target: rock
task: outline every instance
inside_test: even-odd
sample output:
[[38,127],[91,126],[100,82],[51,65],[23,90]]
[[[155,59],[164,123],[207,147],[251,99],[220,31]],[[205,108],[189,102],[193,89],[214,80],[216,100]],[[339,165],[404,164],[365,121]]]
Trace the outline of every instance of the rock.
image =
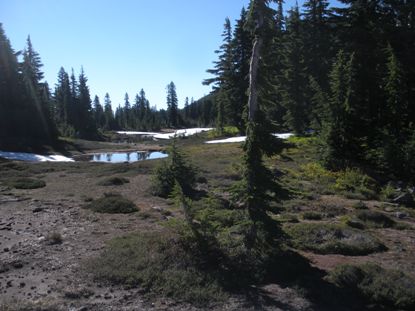
[[396,218],[401,219],[407,218],[409,216],[405,213],[401,212],[396,212],[395,215]]
[[32,212],[35,213],[41,212],[45,209],[41,207],[37,207],[33,209]]
[[393,203],[401,204],[407,206],[413,206],[415,203],[413,198],[411,194],[409,193],[403,193],[392,200]]

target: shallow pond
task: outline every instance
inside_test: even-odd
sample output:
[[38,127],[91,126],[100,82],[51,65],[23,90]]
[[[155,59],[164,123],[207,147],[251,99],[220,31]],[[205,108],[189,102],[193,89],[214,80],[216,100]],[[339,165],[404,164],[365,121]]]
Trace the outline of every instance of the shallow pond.
[[95,154],[90,156],[89,161],[94,162],[120,163],[129,162],[134,162],[148,160],[163,158],[169,156],[165,153],[157,151],[150,152],[146,151],[137,151],[135,152],[125,152],[107,153],[103,153]]

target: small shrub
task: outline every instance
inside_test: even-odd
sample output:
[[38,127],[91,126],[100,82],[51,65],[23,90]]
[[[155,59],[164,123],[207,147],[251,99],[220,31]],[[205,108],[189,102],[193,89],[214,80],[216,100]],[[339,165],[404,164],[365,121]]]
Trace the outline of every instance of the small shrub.
[[366,255],[372,253],[381,251],[385,249],[384,245],[371,235],[370,234],[353,229],[336,225],[327,224],[301,223],[302,224],[293,225],[287,229],[287,233],[291,236],[293,245],[298,248],[312,251],[317,253],[326,254],[360,255]]
[[138,211],[137,206],[131,201],[117,194],[109,194],[107,193],[101,198],[94,200],[84,208],[100,213],[121,214],[133,213]]
[[336,191],[347,195],[352,198],[354,197],[371,198],[376,198],[376,184],[375,180],[368,176],[364,174],[360,170],[354,169],[346,169],[345,171],[339,172],[334,187]]
[[130,182],[129,181],[127,178],[114,176],[102,180],[97,183],[98,185],[103,186],[119,186]]
[[348,226],[353,228],[362,230],[366,228],[365,224],[361,221],[357,219],[346,216],[342,221]]
[[365,264],[360,266],[350,265],[342,265],[335,268],[329,275],[328,279],[336,285],[345,289],[354,291],[370,302],[399,309],[415,310],[415,281],[400,271],[384,269],[377,265],[373,264]]
[[361,201],[357,201],[359,202],[356,202],[351,206],[355,209],[360,210],[364,210],[368,209],[367,205],[363,202]]
[[357,218],[365,223],[369,226],[377,228],[388,228],[393,227],[397,224],[396,223],[393,219],[390,218],[386,215],[377,211],[363,210],[364,211],[359,211],[356,215]]
[[299,220],[297,215],[293,214],[285,213],[286,214],[281,214],[279,218],[277,219],[281,222],[294,223],[299,223]]
[[384,201],[389,201],[393,199],[396,195],[396,190],[391,183],[389,183],[383,187],[380,192],[380,198]]
[[61,244],[63,240],[63,239],[60,233],[56,232],[51,232],[53,233],[48,234],[45,239],[46,243],[50,245],[54,245]]
[[17,189],[33,189],[42,188],[46,186],[45,182],[41,180],[32,178],[25,178],[21,177],[23,178],[13,178],[5,182],[6,185]]
[[323,217],[321,213],[316,212],[312,211],[306,211],[308,212],[304,212],[302,216],[304,220],[322,220]]
[[324,180],[331,181],[335,182],[334,174],[326,169],[320,164],[316,162],[312,162],[300,166],[301,171],[302,173],[302,177],[309,180],[316,181],[324,179]]

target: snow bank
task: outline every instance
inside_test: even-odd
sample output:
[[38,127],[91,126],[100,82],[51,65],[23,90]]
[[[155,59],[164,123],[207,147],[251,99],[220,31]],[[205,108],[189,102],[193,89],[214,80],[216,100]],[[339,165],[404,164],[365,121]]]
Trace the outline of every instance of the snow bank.
[[179,137],[185,137],[193,135],[199,133],[207,131],[212,130],[212,128],[190,128],[188,129],[182,129],[178,130],[174,131],[176,132],[159,134],[152,136],[156,139],[171,139],[176,135]]
[[[219,140],[215,140],[205,142],[208,144],[227,143],[232,143],[243,142],[246,140],[246,136],[239,136],[237,137],[233,137],[225,139]],[[290,133],[286,133],[276,134],[278,133],[274,134],[273,135],[281,139],[287,139],[295,134]]]
[[60,155],[40,155],[31,153],[15,152],[10,152],[0,151],[0,157],[5,158],[11,160],[16,160],[34,162],[74,162],[74,160],[70,158]]
[[147,132],[131,131],[118,131],[115,133],[126,135],[143,135],[152,136],[157,135],[160,133],[151,132]]
[[244,142],[246,140],[246,136],[240,136],[238,137],[233,137],[225,139],[219,140],[215,140],[205,142],[208,144],[227,143],[231,143]]

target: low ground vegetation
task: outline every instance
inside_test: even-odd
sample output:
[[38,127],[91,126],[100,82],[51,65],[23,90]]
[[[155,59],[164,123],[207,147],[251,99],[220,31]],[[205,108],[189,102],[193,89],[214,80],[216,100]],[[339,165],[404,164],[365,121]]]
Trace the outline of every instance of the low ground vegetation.
[[104,197],[94,200],[85,206],[85,209],[88,209],[94,212],[100,213],[119,214],[125,214],[138,212],[138,207],[131,201],[123,197],[119,194],[113,193],[105,193]]

